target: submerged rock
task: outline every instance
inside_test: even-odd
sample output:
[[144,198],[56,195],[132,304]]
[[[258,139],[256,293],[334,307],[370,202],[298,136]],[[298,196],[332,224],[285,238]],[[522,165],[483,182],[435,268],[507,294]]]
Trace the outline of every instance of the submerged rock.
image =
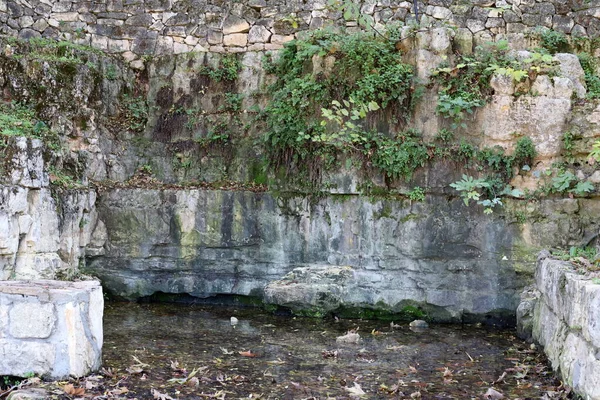
[[416,328],[425,329],[429,327],[428,323],[426,321],[422,320],[415,320],[411,322],[410,322],[409,326],[412,328]]
[[339,343],[351,344],[355,344],[360,343],[361,339],[359,334],[355,332],[348,332],[346,335],[340,336],[336,338],[336,342]]

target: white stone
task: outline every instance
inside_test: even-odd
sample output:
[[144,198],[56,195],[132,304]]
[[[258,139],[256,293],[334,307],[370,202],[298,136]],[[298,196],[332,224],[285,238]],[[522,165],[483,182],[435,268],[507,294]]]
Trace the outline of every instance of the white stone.
[[33,373],[39,375],[45,374],[50,371],[55,362],[55,355],[53,346],[49,343],[20,341],[4,339],[0,339],[0,375],[24,376]]
[[570,79],[573,84],[573,88],[578,98],[586,98],[585,78],[585,74],[579,62],[577,55],[565,53],[559,53],[554,55],[554,59],[560,63],[561,76]]
[[20,215],[18,218],[19,233],[22,234],[27,234],[29,231],[32,225],[33,221],[30,215]]
[[22,28],[26,28],[31,27],[34,23],[34,21],[32,17],[30,16],[24,16],[19,19],[19,23],[21,27]]
[[[4,335],[0,324],[0,374],[22,376],[32,372],[55,379],[60,379],[70,376],[81,377],[99,369],[101,362],[103,302],[102,290],[98,281],[70,282],[48,281],[0,281],[0,305],[10,307],[8,313],[9,335]],[[3,311],[0,307],[0,317]]]
[[248,43],[267,43],[271,37],[271,33],[266,27],[259,25],[254,25],[250,30],[248,36]]
[[9,315],[10,324],[9,329],[10,335],[15,338],[35,338],[44,339],[49,337],[55,325],[56,319],[53,305],[49,303],[42,303],[36,302],[26,303],[16,303],[11,309]]
[[448,19],[452,17],[452,12],[447,8],[438,6],[434,6],[431,11],[430,14],[433,18],[438,19],[444,20]]
[[248,41],[248,34],[242,33],[236,33],[232,34],[228,34],[224,35],[223,40],[223,42],[224,46],[230,46],[243,47],[247,45]]
[[513,95],[515,88],[513,77],[505,74],[494,74],[490,81],[490,85],[494,90],[495,94],[500,95]]
[[52,18],[59,21],[69,22],[73,22],[78,21],[80,15],[76,12],[66,12],[64,13],[53,13],[51,14],[51,18]]
[[277,35],[275,34],[271,36],[271,43],[274,44],[278,44],[283,45],[283,44],[288,42],[294,40],[294,35]]
[[546,75],[539,75],[533,83],[531,87],[530,92],[535,96],[547,96],[551,97],[554,96],[554,88],[551,79]]
[[223,27],[222,31],[224,35],[239,33],[244,33],[248,32],[250,28],[250,24],[244,19],[233,15],[228,15],[230,16],[226,17],[223,23]]

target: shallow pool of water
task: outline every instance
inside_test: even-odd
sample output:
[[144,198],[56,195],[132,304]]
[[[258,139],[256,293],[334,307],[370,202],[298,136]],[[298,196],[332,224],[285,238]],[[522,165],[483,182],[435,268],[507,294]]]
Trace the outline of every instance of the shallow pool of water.
[[[157,398],[161,395],[184,399],[209,398],[262,398],[266,399],[349,398],[364,392],[363,398],[407,398],[456,399],[485,398],[484,394],[491,387],[511,399],[539,398],[549,391],[554,391],[557,383],[548,369],[543,357],[517,338],[511,330],[494,330],[473,326],[456,326],[434,325],[425,330],[414,332],[405,322],[392,327],[389,322],[354,320],[322,320],[273,316],[259,310],[172,304],[107,303],[105,314],[104,368],[113,375],[110,382],[104,382],[105,389],[127,387],[126,398]],[[350,330],[356,330],[361,338],[359,343],[340,343],[335,340]],[[232,315],[238,319],[237,325],[230,324]],[[195,369],[195,379],[187,379]]]

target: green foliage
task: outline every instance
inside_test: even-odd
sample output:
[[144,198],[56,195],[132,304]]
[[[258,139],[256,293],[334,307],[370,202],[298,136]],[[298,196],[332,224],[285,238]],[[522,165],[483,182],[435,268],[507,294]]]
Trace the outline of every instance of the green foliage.
[[341,12],[343,17],[345,21],[356,21],[358,25],[368,30],[373,29],[374,23],[373,17],[367,14],[362,14],[360,8],[362,3],[349,0],[328,0],[328,8],[334,11]]
[[571,246],[568,251],[563,249],[553,249],[552,254],[557,258],[566,261],[573,261],[581,257],[591,261],[596,261],[598,258],[598,253],[596,248],[589,246],[590,247]]
[[49,172],[50,180],[51,184],[55,186],[60,187],[67,189],[71,189],[79,187],[80,183],[72,176],[68,174],[63,170],[57,168],[53,166],[49,167]]
[[592,147],[592,149],[589,155],[595,162],[600,162],[600,140],[596,140],[593,144]]
[[30,108],[22,104],[14,102],[8,103],[0,102],[0,135],[5,136],[20,136],[40,139],[52,150],[60,150],[60,140],[56,132],[51,131],[45,123],[37,118],[35,112]]
[[243,93],[226,92],[224,95],[224,104],[220,107],[220,111],[233,112],[240,112],[242,108],[242,102],[244,97]]
[[563,33],[558,31],[550,30],[544,30],[539,33],[539,35],[542,47],[547,50],[552,54],[560,52],[564,52],[568,51],[569,46],[569,42],[567,36]]
[[114,64],[110,64],[106,66],[105,73],[105,77],[109,80],[115,80],[117,77],[117,70]]
[[382,135],[374,138],[373,142],[375,147],[372,158],[372,165],[378,168],[391,178],[397,178],[402,177],[406,179],[410,177],[416,168],[424,166],[429,157],[426,144],[425,146],[414,131],[409,131],[393,139],[388,138]]
[[[328,121],[334,125],[333,129],[324,131],[318,136],[311,138],[313,142],[324,142],[342,148],[351,145],[359,145],[366,142],[368,139],[359,123],[359,121],[365,118],[368,112],[379,110],[379,106],[376,102],[372,101],[367,104],[357,103],[352,97],[348,100],[342,100],[343,104],[336,100],[332,100],[332,109],[321,108],[322,115],[325,119],[321,121],[321,126],[326,126]],[[298,136],[298,140],[309,139],[308,134]]]
[[594,185],[589,181],[580,181],[572,172],[563,170],[557,173],[551,180],[551,192],[556,193],[567,193],[573,195],[582,196],[586,195],[594,190]]
[[410,200],[419,202],[423,202],[425,199],[425,191],[421,188],[417,186],[418,187],[415,187],[410,191],[407,194]]
[[575,139],[575,135],[571,132],[569,131],[564,133],[562,138],[563,146],[563,152],[565,160],[570,163],[574,162],[574,157],[573,152],[575,145],[574,141]]
[[201,74],[209,76],[213,80],[218,82],[225,81],[234,81],[238,78],[238,74],[241,69],[242,65],[238,58],[233,54],[228,54],[230,55],[223,56],[220,60],[218,67],[202,66],[199,72]]
[[451,187],[460,192],[461,197],[463,200],[464,204],[468,206],[471,200],[479,201],[482,195],[480,190],[489,187],[489,183],[484,180],[486,179],[475,179],[474,177],[463,174],[462,179],[459,181],[450,184]]
[[445,93],[440,94],[437,104],[436,113],[452,120],[452,128],[455,129],[460,126],[461,127],[466,128],[466,124],[462,122],[468,114],[473,114],[475,109],[485,104],[483,100],[471,98],[470,94],[462,92],[453,96]]
[[587,90],[587,97],[590,99],[596,99],[600,98],[600,77],[598,74],[599,67],[597,58],[585,52],[578,54],[578,57],[585,74],[585,79]]
[[[502,206],[501,197],[505,196],[520,197],[524,194],[518,189],[513,188],[509,185],[504,185],[501,181],[497,181],[493,179],[480,178],[476,179],[474,177],[463,174],[462,179],[449,185],[459,192],[465,205],[468,206],[471,201],[474,201],[478,204],[484,206],[484,213],[488,214],[492,213],[494,208],[498,206]],[[497,192],[496,189],[502,185],[504,188]]]
[[513,59],[508,56],[508,45],[506,41],[501,41],[494,43],[489,43],[484,46],[478,46],[473,55],[459,55],[454,66],[442,67],[433,72],[433,76],[440,85],[440,93],[436,110],[437,114],[452,120],[452,129],[465,126],[464,121],[467,116],[474,113],[475,109],[484,105],[491,93],[489,82],[492,75],[497,72],[517,75],[513,77],[521,79],[522,74],[514,68],[517,64]]
[[148,119],[148,106],[146,100],[143,96],[132,96],[128,94],[124,94],[122,99],[123,109],[122,114],[128,125],[129,129],[135,132],[140,132],[144,130]]
[[365,32],[349,34],[323,30],[309,32],[303,39],[287,43],[277,60],[267,59],[265,65],[268,72],[277,76],[277,80],[269,89],[272,98],[262,114],[267,126],[263,141],[271,166],[285,166],[288,172],[294,169],[305,168],[320,169],[317,164],[330,163],[339,152],[360,151],[370,157],[376,148],[382,151],[393,146],[365,128],[367,114],[392,104],[402,119],[409,111],[413,68],[403,63],[400,55],[389,41]]
[[526,136],[518,139],[515,148],[515,150],[513,155],[515,164],[521,167],[525,165],[531,165],[533,161],[537,154],[534,143],[529,137]]

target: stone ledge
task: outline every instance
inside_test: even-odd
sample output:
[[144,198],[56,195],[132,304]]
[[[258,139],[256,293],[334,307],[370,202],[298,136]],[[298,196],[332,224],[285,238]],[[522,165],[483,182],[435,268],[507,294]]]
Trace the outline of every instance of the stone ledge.
[[102,321],[103,313],[103,295],[99,281],[68,282],[45,280],[35,281],[0,281],[0,375],[24,376],[33,373],[55,379],[61,379],[69,376],[80,377],[100,368],[103,337]]
[[570,263],[547,258],[547,253],[541,255],[538,260],[535,289],[527,289],[517,312],[519,335],[524,338],[531,339],[541,345],[552,364],[553,369],[559,372],[565,382],[584,398],[592,400],[600,400],[600,285],[595,283],[589,278],[576,273]]

